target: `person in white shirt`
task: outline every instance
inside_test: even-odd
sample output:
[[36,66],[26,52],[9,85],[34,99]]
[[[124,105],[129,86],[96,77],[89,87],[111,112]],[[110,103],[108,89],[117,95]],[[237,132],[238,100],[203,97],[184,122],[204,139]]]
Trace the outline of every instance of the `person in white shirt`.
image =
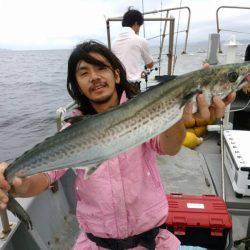
[[112,49],[113,53],[118,57],[124,66],[126,70],[128,80],[135,85],[140,89],[140,83],[143,65],[144,63],[147,69],[151,69],[153,66],[153,60],[150,54],[148,44],[146,40],[138,35],[140,28],[143,24],[144,20],[142,13],[140,11],[133,9],[129,9],[123,16],[122,25],[122,30],[118,37],[114,40],[112,44]]

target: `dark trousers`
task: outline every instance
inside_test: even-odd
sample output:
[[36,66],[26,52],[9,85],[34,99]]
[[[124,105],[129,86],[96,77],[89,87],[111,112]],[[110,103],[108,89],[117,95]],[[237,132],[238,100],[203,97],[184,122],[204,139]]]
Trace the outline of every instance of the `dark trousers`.
[[136,87],[140,90],[141,90],[141,81],[138,81],[134,82],[129,82]]

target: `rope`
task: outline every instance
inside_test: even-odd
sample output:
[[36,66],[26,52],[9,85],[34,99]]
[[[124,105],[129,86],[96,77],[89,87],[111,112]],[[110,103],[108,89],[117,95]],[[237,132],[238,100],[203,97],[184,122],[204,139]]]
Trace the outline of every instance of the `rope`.
[[240,111],[246,109],[250,102],[250,98],[246,105],[241,108],[233,110],[228,111],[231,113],[231,112],[235,112]]
[[239,33],[246,34],[250,34],[249,32],[238,31],[225,29],[220,29],[221,31],[225,31]]
[[[177,58],[176,53],[177,55],[177,46],[178,38],[179,28],[180,14],[181,10],[179,10],[178,19],[177,27],[177,31],[175,45],[174,59],[173,68],[172,72],[174,73],[176,62]],[[179,7],[183,6],[182,5],[182,0],[180,0],[180,5]]]
[[[162,35],[163,34],[151,37],[146,38],[146,40],[150,40],[160,37],[164,36]],[[187,31],[185,30],[180,30],[182,31],[174,32],[174,34],[185,32]],[[166,36],[170,35],[168,34],[168,33],[164,35]]]
[[[144,15],[144,1],[142,0],[142,12]],[[145,37],[145,22],[143,25],[143,29],[144,39]]]
[[[162,39],[162,20],[160,23],[160,35],[156,37],[160,37],[159,42],[159,49],[161,47]],[[159,70],[160,73],[161,64],[161,60],[159,60],[158,64]],[[162,0],[161,1],[161,19],[162,17]]]

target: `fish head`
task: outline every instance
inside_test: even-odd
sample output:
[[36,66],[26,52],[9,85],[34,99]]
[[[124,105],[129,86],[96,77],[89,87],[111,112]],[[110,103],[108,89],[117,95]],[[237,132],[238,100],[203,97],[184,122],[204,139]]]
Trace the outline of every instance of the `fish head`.
[[231,64],[224,65],[220,65],[206,69],[202,70],[201,84],[203,90],[208,90],[212,95],[216,95],[224,97],[233,91],[237,91],[250,82],[250,62],[243,63]]
[[[250,84],[250,62],[247,62],[238,67],[235,71],[237,75],[237,80],[235,82],[234,86],[233,86],[235,91],[237,91],[243,88],[245,85]],[[229,74],[229,79],[230,77],[230,72]],[[233,79],[232,80],[233,82]]]
[[250,62],[246,62],[246,63],[233,64],[229,64],[224,66],[220,69],[218,71],[216,75],[217,75],[217,79],[219,79],[218,84],[223,90],[228,89],[232,91],[237,91],[247,84],[250,83]]

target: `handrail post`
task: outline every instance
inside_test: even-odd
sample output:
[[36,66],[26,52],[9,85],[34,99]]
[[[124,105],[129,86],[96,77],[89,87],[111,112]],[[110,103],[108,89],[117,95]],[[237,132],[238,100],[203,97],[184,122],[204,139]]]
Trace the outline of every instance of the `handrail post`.
[[176,10],[187,9],[188,11],[188,21],[186,31],[186,36],[185,40],[184,47],[182,54],[186,54],[187,46],[188,37],[189,33],[190,24],[191,16],[191,11],[189,7],[187,6],[182,6],[184,7],[179,7],[164,9],[152,11],[142,13],[145,15],[149,14],[153,14],[167,11],[167,13],[171,11]]
[[[219,21],[218,13],[221,7],[219,7],[216,11],[216,21],[217,29],[217,33],[220,34]],[[219,38],[219,53],[222,53],[221,47],[221,43]]]
[[[162,36],[160,48],[159,57],[158,59],[160,64],[161,58],[163,47],[164,42],[166,34],[165,35],[167,26],[167,19],[164,24],[164,26]],[[166,15],[166,19],[167,17],[168,19],[169,11],[167,11]],[[160,71],[161,67],[159,67],[159,74],[160,76]],[[160,35],[161,37],[161,34]]]
[[188,22],[186,32],[186,36],[184,45],[184,49],[182,53],[182,54],[186,54],[187,46],[188,37],[189,33],[190,23],[191,15],[191,11],[189,7],[187,7],[188,11],[189,11]]
[[[220,6],[216,11],[216,19],[217,31],[218,35],[220,33],[222,29],[219,26],[219,10],[223,8],[234,9],[246,9],[250,10],[250,7],[238,6]],[[221,47],[221,43],[219,41],[219,53],[222,53]]]
[[170,25],[169,32],[170,33],[169,38],[169,45],[168,62],[168,75],[172,75],[172,68],[173,52],[174,36],[174,31],[175,19],[172,18],[170,21]]
[[6,209],[2,211],[0,215],[1,215],[1,221],[3,229],[0,237],[2,239],[4,238],[10,233],[11,229],[7,213],[7,210]]
[[107,35],[108,48],[111,50],[111,41],[110,32],[110,28],[109,19],[106,20]]
[[[170,21],[170,25],[169,46],[169,50],[168,57],[170,61],[169,60],[168,67],[168,74],[171,75],[172,73],[172,62],[173,52],[174,34],[174,18],[144,18],[144,21]],[[118,17],[114,18],[110,18],[106,21],[108,22],[113,21],[121,21],[122,19],[121,17]],[[110,43],[110,33],[109,24],[107,27],[107,37],[108,43]],[[111,48],[111,45],[109,45],[109,48]]]

